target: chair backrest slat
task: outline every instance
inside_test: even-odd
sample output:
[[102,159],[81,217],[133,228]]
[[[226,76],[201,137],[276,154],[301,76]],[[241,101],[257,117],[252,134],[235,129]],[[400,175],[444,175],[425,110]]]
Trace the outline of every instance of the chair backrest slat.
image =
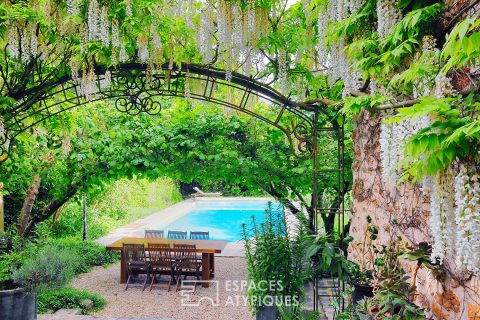
[[155,263],[156,262],[171,262],[172,260],[172,251],[170,245],[171,244],[150,243],[148,243],[149,256],[151,261],[151,262]]
[[209,240],[209,232],[195,231],[191,231],[190,234],[190,239],[195,240]]
[[138,262],[146,262],[147,258],[144,245],[142,244],[123,244],[123,249],[125,257],[127,264],[129,263]]
[[145,230],[145,238],[164,238],[164,231],[162,230]]
[[174,244],[174,248],[175,258],[178,260],[191,262],[196,260],[196,245],[184,244]]
[[167,238],[172,239],[187,239],[187,232],[181,231],[168,231],[168,233]]

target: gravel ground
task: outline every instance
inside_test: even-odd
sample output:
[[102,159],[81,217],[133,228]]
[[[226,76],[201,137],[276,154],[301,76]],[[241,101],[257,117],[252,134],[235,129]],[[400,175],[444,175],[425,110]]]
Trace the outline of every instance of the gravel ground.
[[[187,304],[200,304],[195,306],[188,306],[182,305],[182,300],[187,300],[180,291],[175,292],[173,287],[170,292],[162,288],[155,288],[150,292],[148,288],[144,291],[140,288],[133,287],[124,292],[124,285],[119,284],[119,263],[113,265],[106,268],[102,267],[97,267],[89,273],[80,276],[73,281],[72,287],[98,293],[107,300],[107,307],[93,316],[102,317],[158,317],[173,318],[177,320],[225,320],[234,320],[238,319],[245,320],[254,319],[244,302],[245,291],[236,290],[235,285],[246,278],[244,258],[238,257],[216,257],[215,261],[216,275],[214,280],[220,281],[207,288],[197,287],[195,293],[191,294]],[[218,305],[213,306],[211,300],[203,298],[209,297],[215,302],[218,291]]]

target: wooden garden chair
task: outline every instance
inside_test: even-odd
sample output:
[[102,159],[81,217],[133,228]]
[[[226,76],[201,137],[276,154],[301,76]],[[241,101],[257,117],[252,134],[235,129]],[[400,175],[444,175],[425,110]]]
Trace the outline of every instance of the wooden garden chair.
[[209,240],[209,232],[196,231],[192,231],[191,233],[190,231],[190,239],[195,240]]
[[145,230],[145,238],[157,238],[159,239],[164,238],[164,231],[162,230]]
[[[170,291],[171,284],[174,279],[175,261],[172,255],[170,244],[148,243],[148,249],[150,260],[152,276],[150,287],[150,292],[153,287],[166,287],[160,283],[162,274],[170,275],[170,278],[167,286],[167,291]],[[154,284],[157,275],[159,276],[159,280],[158,284]]]
[[187,239],[187,232],[179,231],[168,231],[167,239]]
[[130,280],[136,276],[140,274],[146,274],[145,280],[143,284],[143,290],[145,290],[145,287],[150,276],[150,263],[148,260],[146,253],[145,248],[143,244],[123,244],[123,252],[125,257],[125,261],[128,274],[125,290],[127,290],[130,284]]
[[[190,239],[193,240],[209,240],[209,232],[195,231],[191,231],[190,234]],[[201,262],[202,260],[202,255],[197,253],[196,254],[196,258],[198,262]]]
[[200,278],[200,273],[201,263],[198,262],[196,258],[196,245],[180,244],[174,244],[175,262],[175,268],[177,280],[176,283],[176,291],[178,291],[180,284],[182,274],[185,280],[187,276],[193,273],[198,281]]

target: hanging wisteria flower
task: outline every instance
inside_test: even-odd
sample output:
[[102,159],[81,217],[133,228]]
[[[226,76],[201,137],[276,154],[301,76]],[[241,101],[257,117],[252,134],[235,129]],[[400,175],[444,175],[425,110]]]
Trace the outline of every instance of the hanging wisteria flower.
[[328,18],[326,9],[322,8],[319,9],[317,25],[318,29],[318,60],[321,66],[322,65],[326,65],[327,63],[327,47],[324,40],[326,35],[327,28],[328,22]]
[[119,48],[120,46],[120,41],[119,24],[117,20],[115,19],[114,18],[111,24],[111,37],[112,47],[115,48]]
[[434,93],[433,91],[434,96],[438,98],[442,98],[454,95],[455,91],[451,83],[451,79],[445,76],[441,73],[439,73],[435,79]]
[[20,54],[19,39],[19,35],[18,31],[16,27],[11,27],[9,31],[8,38],[8,51],[12,59],[16,59],[18,58]]
[[252,53],[251,51],[245,53],[244,58],[245,63],[243,65],[243,71],[244,75],[248,76],[248,78],[251,74],[253,66],[253,62]]
[[278,51],[278,80],[280,84],[280,91],[285,94],[287,94],[289,90],[288,77],[288,72],[287,57],[286,50],[282,49]]
[[110,45],[110,22],[108,18],[108,15],[106,7],[102,7],[100,17],[100,23],[99,34],[98,36],[100,41],[104,46],[109,47]]
[[107,70],[104,75],[104,78],[100,81],[100,85],[102,89],[109,88],[111,86],[112,74],[110,70]]
[[466,166],[462,164],[458,174],[455,179],[455,203],[456,207],[455,214],[455,219],[457,226],[456,259],[457,267],[474,272],[476,275],[480,275],[480,175],[476,172],[470,175]]
[[98,4],[96,0],[91,0],[88,9],[87,17],[88,33],[88,39],[89,41],[93,41],[97,40],[100,34],[100,12]]
[[70,66],[72,80],[74,80],[76,84],[80,84],[79,67],[79,65],[77,61],[73,60],[71,60],[69,64],[69,68]]
[[430,117],[426,116],[415,120],[410,120],[406,119],[395,122],[384,121],[389,119],[393,114],[385,114],[381,126],[380,138],[381,156],[381,161],[383,169],[382,174],[383,180],[388,183],[394,185],[398,178],[397,167],[404,157],[404,147],[408,140],[422,129],[430,125]]
[[20,45],[21,43],[21,56],[22,62],[27,63],[29,62],[31,57],[30,52],[30,38],[27,29],[23,29],[21,32]]
[[38,44],[37,31],[36,24],[33,24],[33,23],[29,25],[30,41],[30,47],[29,45],[30,50],[30,54],[32,57],[36,57],[38,53]]
[[62,153],[64,156],[68,156],[70,154],[71,150],[71,140],[69,135],[67,134],[65,134],[63,139],[62,142]]
[[140,61],[144,63],[148,61],[149,57],[148,39],[146,36],[142,35],[137,38],[138,57]]
[[395,0],[377,0],[377,12],[378,22],[377,31],[380,37],[383,38],[390,34],[393,28],[402,18],[402,11],[396,7],[399,1]]
[[77,0],[66,0],[67,10],[68,13],[72,15],[77,15],[78,13],[78,5]]
[[[436,47],[436,40],[432,35],[427,35],[422,38],[421,48],[416,55],[415,60],[420,62],[426,65],[431,65],[433,60],[435,64],[435,59],[431,59],[440,51]],[[430,95],[431,91],[430,77],[426,76],[422,76],[415,79],[413,89],[413,94],[414,98],[418,98],[424,96]]]
[[120,44],[120,49],[119,58],[121,63],[128,61],[128,54],[126,50],[125,43],[125,39],[122,37]]
[[253,43],[257,41],[258,39],[256,35],[257,30],[256,23],[256,12],[254,0],[250,0],[248,1],[247,14],[247,33],[250,37],[250,42]]
[[126,15],[128,16],[132,16],[133,14],[131,3],[131,0],[125,0],[126,6]]
[[441,265],[448,254],[452,253],[455,247],[456,237],[456,230],[454,208],[455,199],[454,195],[451,191],[454,184],[454,176],[452,168],[449,168],[436,176],[431,195],[431,197],[429,224],[433,238],[431,258],[432,262],[439,262]]
[[98,91],[96,83],[96,76],[93,68],[90,68],[88,71],[84,70],[82,76],[80,88],[81,95],[83,95],[87,101],[89,101],[93,100]]
[[214,19],[214,10],[213,6],[209,3],[207,3],[206,7],[203,13],[202,13],[198,31],[197,33],[197,45],[205,63],[210,63],[213,59],[214,37],[216,30]]
[[1,118],[0,116],[0,141],[3,141],[4,140],[5,132],[5,126],[3,120],[2,116]]
[[349,0],[348,3],[348,7],[350,14],[353,14],[357,12],[364,6],[365,2],[364,0]]

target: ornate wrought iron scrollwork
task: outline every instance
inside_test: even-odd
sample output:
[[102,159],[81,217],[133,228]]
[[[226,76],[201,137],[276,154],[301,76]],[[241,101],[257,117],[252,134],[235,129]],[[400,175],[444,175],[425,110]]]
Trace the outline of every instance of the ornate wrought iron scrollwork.
[[159,101],[154,101],[151,97],[147,96],[142,97],[137,95],[129,95],[127,96],[118,98],[115,102],[115,106],[117,110],[121,112],[125,112],[130,115],[137,115],[141,113],[146,113],[150,115],[155,115],[161,112],[161,105]]
[[162,107],[160,102],[153,99],[147,91],[159,91],[164,84],[164,82],[160,77],[153,75],[147,80],[145,72],[137,70],[131,71],[123,71],[119,73],[114,77],[113,84],[114,89],[125,93],[123,96],[116,99],[115,104],[116,109],[121,112],[125,112],[130,115],[137,115],[141,113],[146,113],[150,115],[155,115],[161,112]]
[[311,158],[314,152],[313,137],[313,129],[310,123],[300,123],[298,124],[292,124],[292,128],[290,132],[286,133],[289,140],[292,151],[293,154],[299,158],[306,159]]

